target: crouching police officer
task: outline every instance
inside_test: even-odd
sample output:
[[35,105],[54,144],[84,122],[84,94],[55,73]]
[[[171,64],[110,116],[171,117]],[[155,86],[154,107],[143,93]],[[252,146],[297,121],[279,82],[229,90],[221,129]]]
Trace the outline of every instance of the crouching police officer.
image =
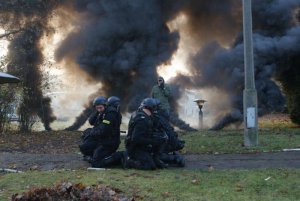
[[99,135],[99,139],[98,144],[93,156],[92,165],[94,167],[100,168],[101,167],[105,167],[119,163],[120,163],[122,157],[122,153],[116,151],[120,144],[120,127],[122,119],[122,115],[120,113],[120,100],[117,96],[113,96],[107,99],[107,105],[103,114],[102,120],[97,127],[96,131]]
[[[87,128],[82,134],[81,139],[82,137],[82,142],[79,146],[81,152],[84,156],[84,160],[88,161],[90,162],[94,152],[98,145],[99,137],[98,133],[92,132],[93,128]],[[104,113],[107,102],[106,98],[102,96],[99,96],[94,99],[93,104],[95,110],[89,118],[89,122],[92,126],[96,127],[99,126],[103,118]]]
[[160,100],[156,99],[154,99],[156,104],[156,108],[154,112],[153,113],[153,128],[154,132],[157,135],[161,136],[161,137],[166,135],[167,137],[167,142],[164,146],[163,145],[159,151],[159,159],[164,162],[169,164],[173,164],[178,166],[180,167],[184,167],[185,163],[184,159],[177,151],[183,149],[184,145],[184,141],[179,139],[177,134],[174,129],[170,124],[168,120],[164,118],[164,114],[161,114],[160,105]]
[[125,157],[125,161],[123,161],[123,166],[126,168],[133,168],[147,170],[153,170],[159,167],[162,167],[162,163],[155,155],[155,147],[158,147],[165,143],[165,139],[159,138],[153,138],[153,122],[151,116],[155,108],[155,102],[153,98],[145,98],[142,102],[138,110],[132,114],[129,124],[128,133],[125,142],[126,149],[125,153],[129,155]]

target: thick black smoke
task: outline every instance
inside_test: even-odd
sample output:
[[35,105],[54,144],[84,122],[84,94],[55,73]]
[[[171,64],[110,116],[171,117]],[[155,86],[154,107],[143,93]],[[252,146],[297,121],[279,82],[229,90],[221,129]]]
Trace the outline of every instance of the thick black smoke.
[[[253,21],[254,33],[253,37],[254,49],[255,73],[256,88],[258,95],[258,114],[263,115],[275,111],[284,111],[285,100],[279,87],[275,80],[277,73],[289,63],[285,56],[291,54],[300,54],[299,50],[300,28],[294,20],[295,11],[300,5],[300,0],[294,0],[289,1],[279,0],[271,0],[265,1],[253,0]],[[181,82],[184,86],[192,88],[199,86],[202,88],[217,88],[229,95],[232,109],[232,111],[223,117],[212,129],[220,129],[233,122],[242,121],[243,105],[244,73],[243,43],[241,34],[236,34],[236,40],[230,48],[224,47],[217,41],[206,44],[198,53],[191,57],[190,71],[194,74],[188,78],[184,76],[177,78],[177,82]],[[222,29],[225,35],[229,33],[235,35],[235,29]],[[206,22],[211,22],[208,17]],[[235,19],[225,19],[236,21]]]
[[171,33],[166,24],[159,1],[151,0],[147,1],[133,0],[119,0],[111,1],[105,0],[99,1],[92,0],[88,1],[78,1],[74,8],[86,18],[81,19],[82,23],[79,31],[71,33],[57,52],[57,59],[61,60],[70,55],[69,52],[73,51],[74,44],[78,44],[78,39],[82,50],[71,59],[76,60],[82,69],[86,71],[93,78],[102,82],[107,96],[116,95],[121,97],[123,103],[129,107],[123,109],[130,111],[136,109],[141,100],[150,95],[151,85],[155,82],[157,75],[156,70],[156,66],[168,61],[177,48],[178,41],[179,37],[177,32]]
[[16,34],[12,36],[10,36],[11,42],[9,46],[8,60],[9,62],[7,66],[8,70],[21,78],[22,82],[22,94],[21,103],[19,107],[19,112],[22,122],[22,129],[28,129],[28,124],[30,124],[30,118],[38,115],[43,123],[46,130],[50,130],[50,123],[55,120],[50,104],[51,102],[50,98],[43,96],[43,89],[42,85],[43,79],[40,67],[43,63],[44,58],[43,57],[42,50],[39,44],[42,37],[45,32],[49,31],[47,26],[48,18],[52,11],[58,3],[58,1],[26,1],[18,0],[16,1],[1,1],[0,5],[1,27],[9,32],[10,30],[14,30]]
[[[156,80],[157,76],[156,67],[169,61],[172,55],[177,48],[179,37],[178,32],[171,32],[167,26],[167,21],[172,13],[166,14],[163,9],[166,6],[164,2],[153,0],[146,1],[134,0],[122,0],[110,1],[106,0],[98,1],[91,0],[89,1],[77,1],[73,8],[84,17],[80,19],[81,27],[79,31],[71,33],[58,50],[56,56],[58,60],[67,59],[76,60],[80,67],[94,79],[100,81],[103,85],[102,89],[108,97],[113,95],[121,97],[123,107],[122,109],[130,112],[136,109],[144,98],[149,97],[151,89]],[[90,109],[86,109],[77,119],[72,128],[77,127],[82,123],[86,117],[86,113]],[[74,49],[79,51],[74,55]],[[179,119],[175,115],[174,119]],[[80,48],[77,47],[80,43]]]
[[[242,2],[233,0],[220,1],[216,0],[158,1],[109,1],[105,0],[99,1],[77,1],[74,8],[76,12],[81,14],[81,28],[68,37],[57,53],[57,59],[76,59],[82,69],[89,73],[93,78],[102,82],[107,96],[114,95],[119,95],[128,107],[123,109],[130,111],[134,110],[142,99],[148,95],[156,77],[156,67],[169,61],[172,55],[178,47],[178,32],[170,32],[166,24],[180,14],[185,15],[188,19],[185,27],[191,38],[195,41],[194,45],[200,47],[198,53],[191,56],[189,69],[192,76],[186,76],[180,75],[176,77],[173,86],[178,93],[174,93],[173,108],[177,107],[177,100],[186,88],[193,89],[217,88],[229,96],[232,110],[219,121],[213,128],[219,129],[233,122],[242,121],[244,78],[244,64],[242,31]],[[259,115],[275,111],[283,111],[285,100],[279,87],[275,80],[276,76],[282,67],[282,60],[284,56],[295,50],[297,43],[288,44],[297,40],[298,25],[295,21],[295,9],[299,7],[299,0],[271,0],[265,1],[253,0],[254,51],[256,88],[258,93]],[[74,50],[78,51],[74,55]]]
[[76,117],[75,122],[70,126],[65,129],[67,131],[72,131],[77,130],[87,121],[89,117],[92,113],[94,110],[92,106],[92,104],[88,104],[90,105],[85,105],[85,109],[82,111],[80,115]]
[[194,39],[195,43],[198,47],[206,44],[213,41],[217,41],[222,44],[230,44],[233,40],[235,35],[240,31],[242,21],[241,14],[241,1],[231,0],[208,0],[190,0],[182,1],[178,0],[180,3],[180,13],[182,13],[188,17],[187,26],[187,30],[184,30]]

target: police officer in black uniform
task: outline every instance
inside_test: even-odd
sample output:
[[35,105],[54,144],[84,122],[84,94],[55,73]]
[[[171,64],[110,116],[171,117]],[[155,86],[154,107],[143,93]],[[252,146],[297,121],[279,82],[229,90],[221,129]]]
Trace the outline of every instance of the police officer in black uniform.
[[[93,128],[87,128],[83,133],[81,139],[82,137],[82,142],[79,146],[81,152],[84,156],[84,160],[89,161],[89,163],[94,153],[94,150],[97,148],[99,139],[99,135],[96,134],[98,133],[92,132]],[[95,110],[89,118],[89,122],[92,126],[96,127],[101,123],[105,109],[107,103],[107,99],[103,96],[99,96],[94,99],[93,104]]]
[[178,153],[178,151],[184,148],[184,141],[179,139],[177,134],[174,129],[170,124],[168,120],[166,119],[165,118],[163,113],[161,113],[160,106],[160,100],[156,99],[154,99],[156,105],[155,110],[153,113],[153,129],[155,134],[162,137],[167,134],[167,143],[161,147],[160,151],[159,152],[159,159],[166,163],[170,164],[174,164],[178,166],[183,167],[185,166],[185,162],[183,157]]
[[153,122],[151,116],[155,108],[155,102],[153,98],[145,98],[142,102],[138,110],[132,114],[129,124],[128,132],[125,143],[126,148],[125,155],[125,160],[122,165],[126,168],[133,168],[147,170],[152,170],[156,169],[160,165],[154,156],[154,147],[159,146],[166,141],[162,139],[157,139],[153,138]]
[[98,168],[102,167],[106,167],[120,162],[122,154],[117,152],[116,151],[120,144],[120,127],[122,119],[122,115],[120,113],[120,100],[117,96],[113,96],[108,99],[106,108],[103,115],[103,119],[97,127],[98,132],[100,139],[98,142],[98,146],[94,152],[92,166]]

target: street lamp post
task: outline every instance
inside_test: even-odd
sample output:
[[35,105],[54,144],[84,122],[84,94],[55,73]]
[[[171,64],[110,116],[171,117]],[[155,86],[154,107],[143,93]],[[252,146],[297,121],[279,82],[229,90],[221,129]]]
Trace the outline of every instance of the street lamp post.
[[244,101],[243,105],[244,119],[244,145],[248,147],[258,145],[258,130],[257,107],[257,93],[255,87],[253,56],[252,28],[252,19],[251,0],[243,0],[243,25],[244,47],[244,57],[245,79],[245,88],[243,94]]
[[194,101],[198,105],[199,111],[198,115],[199,117],[199,125],[198,123],[199,129],[203,129],[203,114],[202,109],[205,102],[207,102],[206,100],[202,100],[198,99]]

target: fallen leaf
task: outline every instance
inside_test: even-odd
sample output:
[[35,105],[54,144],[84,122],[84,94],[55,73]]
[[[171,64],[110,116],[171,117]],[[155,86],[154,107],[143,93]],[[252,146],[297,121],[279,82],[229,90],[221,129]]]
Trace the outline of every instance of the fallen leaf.
[[35,165],[30,168],[32,170],[38,170],[38,167],[40,166]]
[[239,192],[243,191],[244,187],[244,185],[240,183],[236,183],[235,188],[235,190]]
[[115,191],[111,190],[108,191],[108,192],[110,196],[115,195],[117,193]]
[[164,197],[170,197],[171,193],[169,192],[163,192],[162,195]]
[[193,184],[199,184],[199,180],[195,179],[194,179],[190,182]]
[[14,169],[18,167],[17,166],[16,164],[10,164],[9,167],[10,168]]
[[268,177],[263,180],[267,181],[272,177]]

